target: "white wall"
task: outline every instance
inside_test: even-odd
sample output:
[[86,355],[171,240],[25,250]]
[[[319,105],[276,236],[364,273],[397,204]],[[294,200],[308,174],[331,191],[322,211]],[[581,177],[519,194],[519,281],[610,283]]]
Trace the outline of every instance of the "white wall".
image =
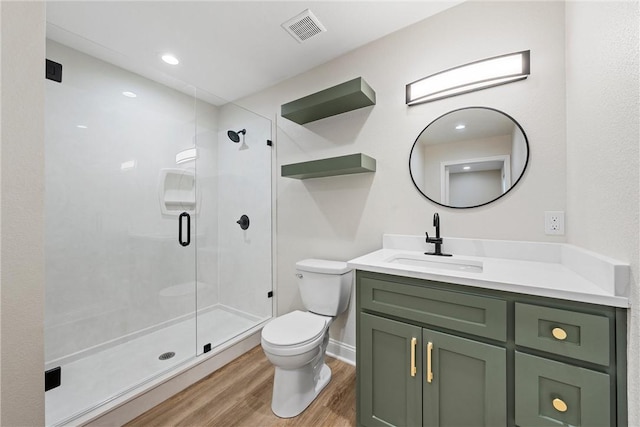
[[0,369],[0,426],[44,426],[43,323],[44,293],[43,222],[44,171],[44,71],[45,5],[40,2],[4,2],[0,3],[0,77],[1,126],[0,131],[0,180]]
[[629,313],[628,351],[629,405],[629,426],[640,426],[640,315],[637,307],[640,303],[639,248],[640,244],[639,167],[640,116],[639,27],[640,20],[638,1],[630,2],[568,2],[566,8],[567,131],[567,182],[569,190],[567,196],[567,230],[569,242],[628,262],[632,265],[630,296],[632,307]]
[[[358,152],[377,158],[377,173],[306,180],[302,181],[279,177],[277,181],[278,273],[277,280],[278,310],[280,314],[302,307],[294,275],[294,265],[297,260],[312,257],[346,260],[380,248],[382,233],[422,234],[432,230],[431,220],[434,212],[439,212],[445,241],[447,236],[522,240],[563,241],[563,237],[544,236],[544,210],[565,210],[565,157],[564,4],[551,2],[469,2],[461,5],[370,44],[255,95],[242,100],[243,105],[264,115],[277,116],[277,165]],[[468,106],[487,106],[506,112],[522,125],[530,141],[531,163],[517,188],[496,202],[470,211],[443,208],[428,201],[413,187],[408,170],[408,157],[415,138],[427,124],[447,111]],[[527,49],[531,50],[532,73],[528,80],[418,106],[407,107],[404,102],[404,87],[406,83],[442,70],[483,58]],[[377,92],[377,105],[301,126],[279,117],[279,105],[345,81],[361,75]],[[353,300],[349,312],[332,324],[331,337],[350,345],[355,343],[354,307]],[[307,47],[313,49],[312,40]]]
[[456,206],[477,206],[499,197],[503,193],[502,188],[502,174],[501,170],[487,170],[485,171],[467,172],[451,173],[449,179],[449,200],[451,205]]
[[512,145],[510,152],[511,154],[511,185],[514,185],[517,181],[526,165],[527,159],[527,146],[524,134],[520,131],[518,127],[514,126],[511,139]]

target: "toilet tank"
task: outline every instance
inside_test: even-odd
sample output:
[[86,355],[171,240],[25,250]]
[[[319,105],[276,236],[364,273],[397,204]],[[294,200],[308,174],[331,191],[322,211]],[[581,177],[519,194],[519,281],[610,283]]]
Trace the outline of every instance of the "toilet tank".
[[307,310],[311,312],[327,316],[335,316],[343,312],[347,307],[351,293],[353,278],[353,271],[348,267],[346,262],[314,259],[306,259],[296,263],[298,282],[302,300]]

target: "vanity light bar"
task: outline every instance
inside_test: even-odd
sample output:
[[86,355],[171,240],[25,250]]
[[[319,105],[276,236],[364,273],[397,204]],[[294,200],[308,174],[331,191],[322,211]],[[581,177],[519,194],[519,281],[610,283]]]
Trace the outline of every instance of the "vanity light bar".
[[520,80],[526,79],[530,73],[530,51],[528,50],[485,59],[470,63],[434,74],[406,85],[406,104],[411,105],[428,102],[504,84]]

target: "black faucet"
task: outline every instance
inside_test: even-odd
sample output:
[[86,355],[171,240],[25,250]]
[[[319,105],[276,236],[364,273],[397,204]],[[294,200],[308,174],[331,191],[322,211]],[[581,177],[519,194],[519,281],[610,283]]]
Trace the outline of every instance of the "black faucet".
[[425,252],[425,255],[446,256],[452,256],[452,254],[443,253],[441,248],[443,240],[440,236],[440,222],[438,213],[434,213],[433,220],[433,225],[436,230],[436,234],[435,238],[429,237],[428,232],[425,232],[426,236],[426,242],[435,244],[435,252]]

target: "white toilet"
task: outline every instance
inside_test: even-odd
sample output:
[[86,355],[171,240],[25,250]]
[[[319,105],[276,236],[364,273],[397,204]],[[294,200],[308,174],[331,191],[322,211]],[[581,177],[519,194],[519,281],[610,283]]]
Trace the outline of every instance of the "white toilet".
[[329,327],[334,317],[347,309],[352,287],[353,274],[345,262],[311,259],[296,262],[297,277],[303,303],[309,311],[295,311],[273,319],[262,330],[262,347],[267,357],[275,366],[275,371],[272,404],[272,411],[278,416],[284,418],[294,417],[303,412],[329,382],[331,378],[330,368],[324,363],[324,357],[329,339]]

